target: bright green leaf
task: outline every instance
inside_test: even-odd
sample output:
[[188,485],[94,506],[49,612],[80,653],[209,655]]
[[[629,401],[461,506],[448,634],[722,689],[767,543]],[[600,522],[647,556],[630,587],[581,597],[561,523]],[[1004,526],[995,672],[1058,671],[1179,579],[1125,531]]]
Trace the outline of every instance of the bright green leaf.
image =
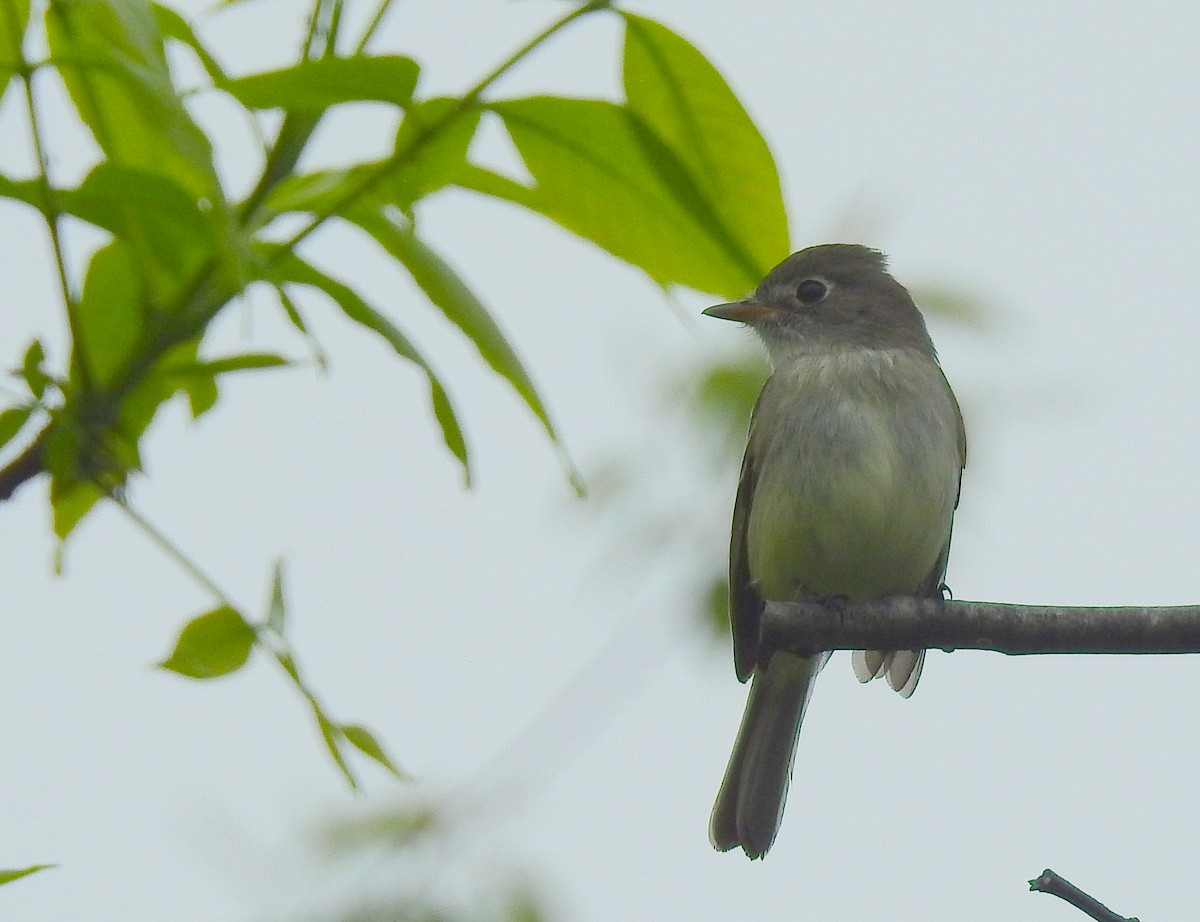
[[247,661],[256,637],[254,629],[235,609],[222,605],[193,619],[183,629],[170,656],[159,664],[161,668],[195,679],[207,679],[227,675],[240,669]]
[[219,400],[219,389],[215,379],[211,377],[196,376],[186,379],[182,386],[187,398],[192,419],[196,420],[213,408]]
[[403,107],[410,102],[419,71],[418,65],[410,58],[399,56],[332,57],[306,60],[286,69],[250,75],[225,81],[221,86],[249,109],[281,108],[293,112],[317,112],[341,103],[368,101],[391,103]]
[[[651,20],[625,13],[626,33],[623,67],[628,109],[674,157],[666,164],[669,171],[681,162],[694,189],[676,188],[681,198],[694,194],[695,200],[686,203],[697,219],[705,221],[713,234],[723,236],[728,250],[742,253],[751,266],[754,282],[790,252],[786,217],[776,165],[765,140],[721,75],[697,49],[666,27]],[[653,157],[657,143],[651,142],[647,152]]]
[[486,308],[448,264],[419,239],[411,227],[388,219],[377,213],[357,213],[348,217],[375,239],[385,250],[402,264],[429,299],[473,343],[483,359],[514,388],[541,422],[553,441],[558,439],[539,396],[523,365]]
[[341,727],[328,719],[318,706],[316,702],[310,699],[311,705],[324,741],[333,761],[352,789],[357,789],[359,784],[346,759],[341,750],[341,745],[344,739],[344,734]]
[[8,177],[0,175],[0,197],[12,199],[29,205],[40,211],[43,211],[44,195],[40,180],[32,179],[14,180]]
[[58,198],[61,209],[112,233],[128,243],[138,255],[145,271],[151,262],[164,271],[153,276],[159,284],[155,296],[159,303],[169,302],[203,259],[212,255],[216,230],[213,217],[202,208],[198,200],[171,178],[160,173],[103,161],[94,168],[76,190],[62,190]]
[[51,377],[42,369],[45,358],[44,347],[39,339],[34,339],[30,344],[23,357],[20,374],[25,381],[35,399],[41,400],[44,395],[46,388],[51,382]]
[[162,35],[186,45],[192,49],[209,75],[214,84],[219,84],[226,79],[221,67],[198,38],[189,23],[176,11],[159,3],[153,3],[152,7],[154,16]]
[[[0,870],[0,885],[6,884],[19,879],[41,871],[57,867],[57,864],[42,864],[40,865],[35,865],[20,869],[6,869]],[[1,4],[5,0],[0,0]]]
[[21,430],[29,419],[33,411],[34,406],[26,406],[10,407],[0,412],[0,449],[12,440]]
[[291,363],[282,357],[272,353],[246,353],[222,358],[169,365],[166,370],[170,373],[182,377],[198,376],[212,378],[222,374],[237,371],[284,367]]
[[450,399],[433,369],[412,343],[389,318],[371,306],[354,290],[322,272],[293,254],[276,261],[281,280],[313,287],[323,292],[334,301],[349,319],[382,337],[396,353],[418,365],[425,372],[430,388],[431,403],[445,443],[462,464],[467,482],[470,483],[470,466],[465,437]]
[[50,495],[52,507],[53,530],[59,540],[63,542],[83,518],[104,495],[94,484],[56,477],[51,481]]
[[465,187],[509,200],[546,216],[625,261],[639,267],[660,284],[680,284],[724,297],[740,297],[760,280],[758,269],[730,240],[723,229],[699,219],[698,206],[706,201],[682,164],[663,143],[654,144],[652,131],[625,107],[610,102],[542,96],[494,103],[490,107],[500,116],[535,183],[531,188],[478,167],[467,168],[458,182]]
[[130,248],[120,241],[113,241],[96,252],[89,263],[78,308],[79,333],[81,340],[76,346],[93,381],[100,385],[110,384],[118,378],[136,352],[142,340],[146,316],[146,308],[139,275],[139,266]]
[[477,106],[450,116],[463,103],[457,98],[439,97],[424,101],[409,108],[398,130],[395,147],[397,153],[412,149],[413,153],[405,158],[403,164],[384,184],[378,198],[380,204],[392,204],[407,211],[414,202],[456,181],[466,165],[468,149],[475,135],[482,113]]
[[190,117],[172,83],[164,51],[162,35],[150,4],[142,0],[74,0],[47,4],[46,24],[51,53],[75,106],[103,151],[116,163],[168,175],[194,196],[207,198],[214,207],[223,206],[208,140]]
[[30,0],[0,0],[0,97],[2,97],[9,81],[16,72],[14,64],[24,61],[22,48],[24,36],[30,13]]
[[340,727],[345,737],[353,746],[385,768],[398,778],[407,778],[406,774],[397,767],[383,749],[374,736],[366,727],[360,725],[346,724]]

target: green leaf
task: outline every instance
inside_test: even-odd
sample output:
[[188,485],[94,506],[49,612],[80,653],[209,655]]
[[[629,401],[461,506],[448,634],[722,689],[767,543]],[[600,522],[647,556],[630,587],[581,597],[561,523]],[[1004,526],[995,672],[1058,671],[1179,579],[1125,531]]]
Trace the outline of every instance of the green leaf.
[[30,404],[25,406],[11,407],[0,412],[0,449],[12,440],[21,430],[29,419],[34,409]]
[[247,661],[256,638],[254,628],[235,610],[228,606],[220,606],[191,620],[183,629],[170,656],[158,665],[162,668],[194,679],[207,679],[227,675],[240,669]]
[[55,535],[62,543],[85,516],[104,495],[94,484],[56,476],[51,481],[52,524]]
[[383,749],[374,736],[366,727],[354,724],[343,724],[341,730],[345,737],[353,746],[386,769],[398,778],[409,777],[397,767]]
[[288,177],[275,185],[263,208],[270,216],[288,212],[328,212],[352,190],[360,187],[364,180],[382,171],[388,171],[388,175],[375,183],[355,202],[358,209],[394,206],[408,213],[416,201],[459,180],[467,166],[467,150],[475,134],[482,112],[476,107],[441,123],[460,102],[453,98],[435,98],[410,107],[397,131],[396,156],[417,144],[412,153],[404,158],[402,165],[389,167],[390,159],[361,163],[345,169],[333,169]]
[[268,605],[266,621],[267,627],[282,637],[285,633],[287,614],[283,588],[283,561],[276,559],[273,569],[271,589]]
[[540,213],[644,271],[660,284],[680,284],[728,298],[741,296],[761,278],[758,268],[738,247],[731,247],[727,233],[698,217],[705,200],[682,163],[662,141],[655,143],[653,131],[626,107],[612,102],[542,96],[492,103],[490,107],[500,116],[535,183],[531,188],[476,166],[465,169],[459,185],[511,201]]
[[74,0],[47,4],[46,25],[51,53],[75,106],[102,150],[116,163],[168,175],[195,197],[206,199],[215,208],[224,206],[208,140],[190,117],[172,83],[164,51],[162,35],[150,4],[142,0]]
[[[696,48],[660,23],[624,12],[626,27],[623,73],[628,109],[673,156],[664,165],[668,172],[681,164],[692,187],[682,183],[675,188],[686,208],[715,235],[720,235],[731,253],[740,253],[752,270],[754,283],[790,252],[787,221],[776,165],[765,140],[722,76]],[[656,144],[652,140],[647,152],[653,157]]]
[[417,63],[410,58],[399,56],[372,56],[358,55],[351,57],[332,57],[306,60],[289,68],[226,80],[221,86],[246,107],[254,109],[280,108],[294,112],[317,112],[341,103],[371,101],[390,103],[403,107],[410,103],[419,71]]
[[146,320],[146,307],[140,282],[139,266],[129,246],[119,241],[114,241],[95,252],[90,261],[77,311],[80,341],[76,346],[93,382],[101,386],[113,383],[125,369],[141,344]]
[[310,702],[326,747],[339,771],[345,778],[352,789],[358,789],[359,784],[346,759],[341,750],[341,745],[344,735],[341,727],[328,719],[318,705],[316,701],[310,698]]
[[45,357],[44,349],[39,339],[34,339],[30,344],[23,357],[20,374],[25,381],[35,399],[41,400],[45,393],[46,387],[53,381],[43,368]]
[[177,12],[159,3],[153,3],[152,8],[158,28],[164,37],[177,41],[191,48],[214,83],[220,85],[226,78],[221,67],[198,38],[188,22]]
[[169,176],[140,168],[103,161],[91,171],[77,189],[60,191],[57,202],[64,210],[110,232],[128,243],[141,258],[146,273],[151,262],[159,271],[148,276],[156,283],[154,297],[159,304],[169,303],[203,260],[212,254],[220,231],[210,212],[205,211],[198,200]]
[[[44,196],[40,180],[32,179],[14,180],[5,176],[0,176],[0,197],[12,199],[27,204],[40,211],[44,211]],[[1,4],[5,0],[0,0]]]
[[29,866],[21,869],[6,869],[0,870],[0,885],[6,884],[19,879],[41,871],[59,866],[55,864],[42,864]]
[[380,214],[362,212],[347,217],[378,241],[385,250],[402,264],[429,299],[475,346],[482,358],[515,389],[542,424],[551,439],[557,442],[557,436],[547,412],[522,363],[485,307],[450,266],[418,238],[411,226],[392,221]]
[[389,318],[371,306],[354,290],[322,272],[293,254],[289,254],[276,262],[281,280],[313,287],[325,293],[349,319],[382,337],[396,353],[418,365],[426,375],[430,388],[431,405],[446,445],[463,466],[464,476],[470,484],[470,465],[467,444],[456,413],[447,393],[433,369],[412,343]]
[[0,97],[2,97],[9,81],[16,72],[15,63],[24,61],[22,45],[30,14],[30,0],[0,0]]
[[397,154],[413,148],[413,152],[383,186],[378,198],[382,204],[392,204],[408,212],[414,202],[456,181],[467,164],[468,149],[475,136],[483,111],[476,105],[450,118],[450,114],[462,104],[460,99],[449,97],[439,97],[424,101],[409,108],[397,132],[395,150]]

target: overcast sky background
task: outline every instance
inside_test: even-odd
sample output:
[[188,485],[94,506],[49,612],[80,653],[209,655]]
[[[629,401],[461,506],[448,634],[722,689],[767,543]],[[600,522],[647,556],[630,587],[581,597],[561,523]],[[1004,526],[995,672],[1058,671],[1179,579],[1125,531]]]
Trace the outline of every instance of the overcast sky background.
[[[299,698],[265,660],[230,679],[201,685],[152,669],[184,620],[211,601],[112,509],[93,514],[70,543],[65,576],[54,578],[43,482],[1,507],[0,548],[0,868],[55,861],[62,867],[0,889],[3,919],[208,920],[316,919],[359,896],[428,880],[426,893],[470,902],[471,887],[523,873],[557,920],[962,918],[1038,922],[1081,917],[1024,884],[1049,865],[1128,916],[1190,919],[1200,898],[1196,658],[931,656],[912,700],[855,683],[844,655],[827,667],[806,719],[784,829],[765,863],[710,850],[705,824],[745,700],[727,649],[697,630],[690,582],[724,558],[737,462],[714,480],[673,385],[707,360],[750,347],[745,333],[695,316],[708,300],[685,295],[683,318],[635,271],[516,208],[448,191],[422,207],[423,230],[485,298],[527,363],[585,477],[620,464],[634,481],[622,504],[573,501],[557,459],[528,413],[408,284],[349,234],[327,233],[313,251],[389,309],[435,359],[462,410],[479,469],[470,493],[433,429],[421,377],[315,300],[307,308],[332,362],[327,376],[303,368],[229,380],[220,407],[194,428],[173,404],[152,430],[132,499],[246,606],[261,611],[273,556],[286,557],[299,661],[335,716],[369,724],[422,785],[414,791],[361,764],[368,796],[352,797],[328,762]],[[1197,255],[1200,244],[1200,10],[1194,3],[691,3],[636,5],[689,38],[721,69],[765,133],[780,166],[795,248],[838,239],[880,246],[902,283],[967,291],[987,306],[986,322],[972,327],[932,318],[933,335],[967,417],[970,450],[948,579],[959,598],[1077,604],[1200,602],[1200,460]],[[401,2],[374,46],[425,61],[421,92],[460,92],[565,8],[557,2]],[[383,858],[333,872],[313,855],[313,831],[324,820],[408,802],[448,792],[463,809],[454,830],[415,862]],[[44,233],[23,208],[0,203],[1,362],[11,366],[34,334],[64,358]],[[498,85],[496,95],[618,93],[619,32],[615,16],[582,22]],[[258,0],[215,15],[204,32],[231,73],[288,61],[303,27],[301,3]],[[264,296],[224,317],[212,349],[305,352]],[[216,96],[197,101],[197,116],[216,133],[230,188],[241,193],[255,166],[244,127]],[[370,111],[332,121],[320,139],[320,157],[336,162],[349,141],[382,150],[389,127]],[[0,169],[28,174],[17,94],[0,106]],[[50,141],[65,178],[88,163],[83,134]],[[687,527],[662,546],[645,543],[646,524],[665,519]]]

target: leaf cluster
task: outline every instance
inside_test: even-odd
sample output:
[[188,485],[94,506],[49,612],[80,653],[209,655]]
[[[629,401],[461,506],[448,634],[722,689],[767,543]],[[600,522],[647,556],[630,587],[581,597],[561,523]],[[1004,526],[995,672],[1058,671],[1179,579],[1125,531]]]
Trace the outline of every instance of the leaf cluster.
[[[267,614],[256,622],[128,506],[124,488],[140,466],[147,429],[165,403],[182,397],[196,419],[218,406],[226,376],[294,364],[278,350],[212,356],[205,341],[215,322],[253,286],[267,287],[291,324],[313,344],[320,319],[306,315],[310,300],[378,340],[424,375],[440,438],[469,483],[473,457],[460,410],[435,363],[403,328],[408,305],[374,303],[348,280],[321,267],[322,230],[335,221],[377,245],[384,258],[403,270],[558,442],[550,414],[524,362],[483,299],[421,233],[421,203],[451,185],[536,212],[641,271],[660,287],[685,286],[730,298],[746,292],[789,248],[777,172],[766,143],[725,81],[697,49],[661,23],[612,9],[609,0],[576,5],[458,96],[422,94],[421,71],[436,64],[402,54],[367,51],[391,0],[383,0],[364,35],[348,36],[342,26],[342,0],[314,0],[309,31],[293,63],[281,69],[230,75],[194,24],[164,4],[134,0],[0,0],[0,92],[22,95],[4,108],[6,118],[23,118],[37,167],[30,176],[0,175],[0,196],[32,208],[43,221],[57,270],[67,355],[49,356],[40,338],[23,346],[11,374],[20,392],[0,412],[0,501],[37,476],[48,475],[52,522],[61,545],[96,504],[107,499],[120,505],[214,595],[214,606],[187,623],[162,667],[197,680],[235,673],[257,647],[273,658],[309,704],[331,756],[352,785],[356,782],[346,757],[353,750],[400,774],[370,730],[331,719],[304,680],[286,639],[281,571],[276,567]],[[615,101],[548,95],[501,99],[490,92],[495,81],[567,25],[594,14],[617,15],[623,23],[623,99]],[[390,150],[382,159],[359,158],[333,170],[302,167],[314,131],[338,107],[366,105],[401,116]],[[219,138],[206,134],[189,110],[194,98],[219,93],[239,107],[265,138],[256,182],[246,196],[232,196],[216,167]],[[97,160],[76,184],[56,181],[55,138],[46,134],[42,109],[47,78],[61,80],[78,121],[95,141]],[[529,179],[523,182],[472,162],[471,146],[485,117],[499,120],[525,164]],[[101,233],[103,242],[77,266],[64,254],[63,232],[81,225]],[[171,63],[177,53],[194,57],[206,79],[201,87],[183,87]]]

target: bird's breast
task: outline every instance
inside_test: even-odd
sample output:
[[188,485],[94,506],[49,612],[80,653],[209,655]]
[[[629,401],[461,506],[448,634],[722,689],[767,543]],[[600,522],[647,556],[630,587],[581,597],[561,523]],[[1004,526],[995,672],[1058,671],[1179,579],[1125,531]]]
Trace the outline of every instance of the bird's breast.
[[915,354],[858,350],[850,353],[800,357],[778,368],[766,387],[752,427],[750,450],[754,451],[756,479],[747,535],[750,575],[766,598],[784,599],[803,594],[868,598],[916,591],[937,565],[948,541],[961,468],[957,406],[939,369],[930,359]]

